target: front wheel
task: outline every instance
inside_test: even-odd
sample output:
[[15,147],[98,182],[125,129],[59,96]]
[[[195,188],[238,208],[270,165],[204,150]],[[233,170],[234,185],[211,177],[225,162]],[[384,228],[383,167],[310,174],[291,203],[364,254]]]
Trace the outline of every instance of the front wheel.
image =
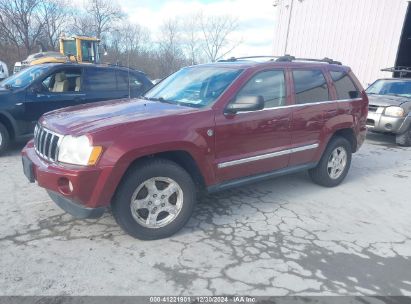
[[333,187],[339,185],[343,181],[347,174],[350,167],[352,155],[352,149],[351,145],[345,138],[341,137],[332,138],[325,151],[320,161],[317,166],[309,171],[309,175],[314,182],[320,185],[328,187]]
[[411,129],[405,132],[406,133],[396,135],[396,143],[401,146],[408,147],[410,147],[411,145]]
[[116,194],[112,204],[112,208],[113,214],[117,222],[125,232],[138,239],[149,240],[159,239],[171,236],[182,228],[190,218],[193,211],[196,200],[196,192],[195,185],[191,177],[185,170],[175,163],[164,159],[154,159],[146,161],[135,166],[133,170],[129,171],[125,177]]
[[8,132],[6,127],[1,123],[0,124],[0,155],[7,150],[10,140],[10,136]]

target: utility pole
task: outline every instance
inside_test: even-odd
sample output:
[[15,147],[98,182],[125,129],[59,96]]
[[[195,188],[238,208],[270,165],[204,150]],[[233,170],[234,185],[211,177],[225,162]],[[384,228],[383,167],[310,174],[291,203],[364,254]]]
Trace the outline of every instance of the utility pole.
[[290,28],[291,21],[292,17],[292,13],[294,5],[294,0],[291,0],[291,3],[289,9],[288,26],[287,24],[286,38],[285,42],[284,55],[287,54],[288,43]]

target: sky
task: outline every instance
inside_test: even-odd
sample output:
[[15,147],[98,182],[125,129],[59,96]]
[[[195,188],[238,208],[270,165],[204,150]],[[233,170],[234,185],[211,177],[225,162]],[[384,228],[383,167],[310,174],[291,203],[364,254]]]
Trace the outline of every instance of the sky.
[[155,35],[163,21],[181,16],[192,14],[201,10],[208,15],[231,15],[239,19],[239,30],[233,34],[234,39],[242,41],[242,44],[233,51],[229,56],[266,55],[271,55],[273,50],[273,44],[276,20],[276,8],[273,7],[273,0],[118,0],[119,4],[128,16],[130,22],[137,23],[150,29]]

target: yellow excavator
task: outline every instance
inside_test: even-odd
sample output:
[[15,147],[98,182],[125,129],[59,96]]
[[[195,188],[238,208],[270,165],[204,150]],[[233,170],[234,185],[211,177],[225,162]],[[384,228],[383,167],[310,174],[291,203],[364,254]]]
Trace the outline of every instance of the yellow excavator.
[[60,52],[48,52],[50,51],[36,53],[28,56],[27,59],[21,62],[21,68],[34,65],[46,63],[64,63],[68,62],[89,63],[100,63],[100,56],[99,49],[100,39],[93,37],[80,36],[64,37],[64,36],[59,39]]

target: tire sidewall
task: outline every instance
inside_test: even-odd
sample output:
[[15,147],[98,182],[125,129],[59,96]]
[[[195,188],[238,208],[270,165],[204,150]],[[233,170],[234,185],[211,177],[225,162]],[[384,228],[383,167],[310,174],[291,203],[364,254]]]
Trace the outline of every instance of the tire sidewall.
[[411,145],[411,127],[408,131],[402,134],[396,136],[396,143],[401,146],[406,147],[410,147]]
[[10,137],[8,132],[5,126],[1,123],[0,124],[0,131],[2,138],[2,140],[0,146],[0,154],[1,154],[6,151],[9,145]]
[[[347,175],[350,168],[352,158],[352,154],[351,150],[352,148],[350,144],[346,139],[341,137],[337,137],[332,140],[327,147],[324,153],[320,162],[320,170],[323,171],[323,175],[325,179],[324,181],[325,185],[331,187],[339,185],[343,181]],[[329,176],[328,171],[328,162],[331,155],[334,150],[339,147],[344,148],[347,155],[347,162],[343,172],[337,179],[333,179]]]
[[[190,176],[180,167],[173,163],[167,161],[165,162],[152,162],[141,167],[136,166],[127,176],[116,195],[112,206],[114,215],[121,226],[132,236],[141,239],[158,239],[167,237],[177,232],[184,226],[191,216],[193,211],[196,199],[196,195],[195,186]],[[154,177],[167,177],[173,179],[181,188],[183,192],[183,206],[176,218],[172,222],[161,228],[151,228],[145,227],[138,223],[132,215],[131,208],[131,198],[137,188],[145,181]]]

